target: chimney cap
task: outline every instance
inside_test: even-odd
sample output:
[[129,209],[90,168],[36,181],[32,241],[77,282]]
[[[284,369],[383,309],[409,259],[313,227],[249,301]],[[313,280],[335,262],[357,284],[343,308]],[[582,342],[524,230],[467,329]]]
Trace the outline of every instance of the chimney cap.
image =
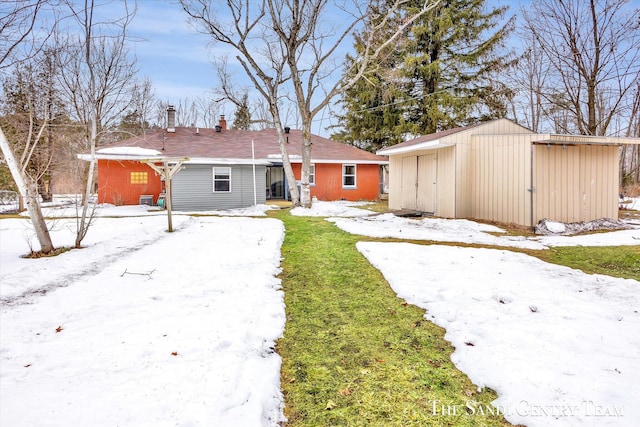
[[172,133],[176,132],[175,131],[175,117],[176,111],[173,105],[169,105],[167,108],[167,132]]

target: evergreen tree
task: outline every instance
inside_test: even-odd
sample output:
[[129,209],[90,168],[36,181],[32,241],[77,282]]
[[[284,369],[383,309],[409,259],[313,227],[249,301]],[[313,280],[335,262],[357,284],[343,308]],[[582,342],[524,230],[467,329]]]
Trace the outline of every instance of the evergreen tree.
[[149,123],[144,119],[138,110],[130,110],[123,116],[118,126],[117,139],[123,139],[128,138],[134,135],[136,136],[143,135],[145,129],[149,129],[150,127]]
[[[396,45],[393,52],[388,52],[385,61],[379,61],[367,76],[344,95],[342,101],[345,112],[341,119],[344,130],[333,138],[374,151],[380,148],[396,144],[406,138],[504,116],[506,112],[506,101],[510,95],[509,89],[492,78],[510,65],[507,57],[497,54],[513,26],[512,18],[503,26],[494,30],[506,12],[508,7],[486,7],[486,0],[447,0],[440,3],[417,21]],[[409,13],[420,5],[420,1],[412,1],[402,12]],[[356,41],[356,52],[362,51],[363,46]]]
[[248,104],[248,95],[249,94],[245,93],[240,101],[237,105],[233,122],[232,128],[242,130],[250,130],[251,126],[251,115]]

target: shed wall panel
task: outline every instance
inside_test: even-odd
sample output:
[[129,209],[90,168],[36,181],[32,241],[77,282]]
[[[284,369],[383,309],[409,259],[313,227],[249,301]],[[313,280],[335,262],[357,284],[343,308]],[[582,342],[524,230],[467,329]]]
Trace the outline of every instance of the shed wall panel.
[[617,199],[618,161],[618,147],[610,146],[581,145],[577,146],[545,145],[534,145],[534,172],[535,196],[534,223],[546,218],[554,221],[567,222],[589,221],[601,218],[618,218]]
[[[495,197],[478,204],[480,195],[472,184],[477,183],[480,178],[483,184],[482,189],[482,195],[505,193],[505,189],[500,189],[502,184],[494,178],[497,172],[492,168],[477,169],[478,162],[489,166],[493,160],[505,158],[518,158],[525,155],[527,159],[531,157],[516,149],[517,144],[525,144],[534,138],[534,133],[523,127],[506,119],[501,119],[446,137],[444,142],[456,142],[456,179],[455,218],[468,218],[489,219],[494,212],[500,211],[500,217],[511,218],[521,218],[521,212],[504,213],[510,209],[514,209],[516,205],[510,206],[501,204],[500,200]],[[512,154],[492,151],[491,145],[497,140],[504,140],[504,137],[514,141],[514,150]],[[522,164],[514,164],[510,176],[520,178],[525,171],[520,170]],[[485,144],[485,146],[478,148],[478,144]],[[480,211],[482,216],[476,216]],[[520,199],[516,203],[523,203]]]
[[531,179],[531,157],[530,146],[531,134],[518,134],[516,135],[477,135],[470,138],[470,142],[466,144],[466,166],[468,170],[466,187],[470,189],[464,208],[458,210],[458,214],[461,218],[460,212],[466,212],[465,217],[529,226],[530,222],[531,195],[529,190]]
[[440,217],[449,218],[456,218],[456,182],[455,178],[456,168],[456,147],[453,146],[437,150],[437,175],[436,198],[436,210],[435,215]]

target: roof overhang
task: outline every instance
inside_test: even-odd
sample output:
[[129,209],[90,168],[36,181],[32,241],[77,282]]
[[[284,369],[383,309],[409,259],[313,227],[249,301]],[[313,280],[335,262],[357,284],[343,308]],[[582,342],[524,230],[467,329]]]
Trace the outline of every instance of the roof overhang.
[[[369,164],[382,165],[389,164],[389,160],[368,160],[346,159],[320,159],[312,158],[309,163],[316,164]],[[298,155],[289,155],[289,159],[291,163],[302,163],[302,157]],[[275,162],[281,162],[283,157],[279,154],[270,154],[267,158]]]
[[385,156],[401,154],[417,151],[435,150],[449,147],[457,145],[455,142],[447,142],[443,143],[440,139],[435,140],[414,144],[408,146],[398,147],[390,147],[382,149],[377,151],[376,154]]
[[[370,165],[368,164],[377,165],[382,165],[389,164],[389,160],[356,160],[350,159],[352,160],[343,159],[345,160],[337,159],[312,159],[309,161],[313,164],[347,164]],[[301,163],[301,160],[295,161],[292,160],[292,163]]]
[[[128,155],[106,154],[95,153],[97,154],[93,157],[97,160],[132,161],[144,163],[161,163],[165,161],[172,163],[182,162],[184,164],[204,164],[239,165],[251,165],[270,166],[271,162],[260,159],[241,159],[219,158],[170,157],[166,156],[144,156]],[[79,154],[78,157],[81,160],[90,161],[92,156],[89,154]]]
[[161,162],[169,157],[161,156],[146,156],[142,155],[122,154],[108,154],[96,153],[95,155],[87,154],[77,154],[78,159],[86,161],[91,161],[92,159],[99,160],[105,160],[128,161],[141,161],[150,159],[154,159],[156,161]]
[[598,136],[576,135],[546,134],[539,134],[532,142],[532,144],[539,145],[560,145],[564,146],[583,145],[613,146],[630,145],[636,145],[640,144],[640,138],[630,138],[616,137]]
[[193,157],[183,163],[186,164],[208,164],[215,165],[213,164],[230,165],[249,165],[270,166],[272,163],[266,160],[260,159],[231,158],[201,158]]

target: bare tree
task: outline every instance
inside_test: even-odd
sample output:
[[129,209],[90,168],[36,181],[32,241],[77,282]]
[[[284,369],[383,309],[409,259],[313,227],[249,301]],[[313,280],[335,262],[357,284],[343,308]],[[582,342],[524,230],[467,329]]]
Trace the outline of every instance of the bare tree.
[[220,112],[219,101],[210,97],[200,96],[193,101],[196,108],[197,119],[196,119],[195,123],[205,128],[212,128],[219,123]]
[[[636,145],[625,145],[621,147],[620,164],[620,182],[622,186],[629,184],[636,184],[640,183],[640,146]],[[627,127],[624,136],[640,138],[640,78],[636,86],[633,99],[629,112],[629,118]]]
[[516,120],[528,128],[535,132],[541,131],[547,102],[546,97],[546,89],[549,72],[549,65],[538,44],[530,33],[524,33],[521,38],[524,44],[524,51],[511,73],[506,76],[507,81],[516,91],[513,101],[513,115]]
[[135,110],[139,118],[140,134],[145,135],[149,124],[152,119],[153,109],[156,102],[155,92],[151,80],[146,76],[142,81],[136,80],[134,82],[131,90],[132,94],[132,106]]
[[631,9],[627,0],[540,0],[531,3],[530,9],[524,12],[525,25],[548,60],[554,72],[552,91],[548,100],[553,104],[557,100],[564,102],[556,106],[569,111],[578,132],[587,135],[605,135],[613,121],[627,102],[640,72],[640,11]]
[[[210,36],[214,41],[232,47],[236,53],[236,58],[258,92],[266,100],[278,134],[285,173],[293,203],[307,207],[311,206],[310,189],[311,129],[314,118],[340,93],[353,85],[363,75],[370,63],[417,19],[438,2],[428,0],[413,14],[406,16],[394,34],[387,37],[389,20],[406,0],[370,2],[330,2],[326,0],[304,0],[292,2],[287,0],[268,0],[254,3],[241,0],[231,0],[226,3],[228,9],[221,13],[219,5],[207,0],[179,0],[183,8],[201,32]],[[289,92],[292,96],[300,118],[303,136],[301,195],[298,191],[286,148],[280,102]],[[352,34],[360,28],[365,47],[362,54],[352,65],[354,72],[344,73],[344,54],[341,50]],[[382,33],[386,42],[380,43]],[[225,22],[220,17],[229,17]]]
[[[45,11],[53,13],[60,2],[53,0],[3,0],[0,4],[0,69],[7,68],[36,56],[44,47],[55,26],[59,19],[53,19],[47,22],[40,22]],[[44,31],[36,34],[40,23],[45,25]]]
[[[0,11],[0,64],[0,70],[7,69],[30,59],[40,53],[46,41],[46,36],[43,40],[33,33],[41,16],[41,12],[52,2],[45,0],[28,1],[24,0],[10,0],[2,3]],[[27,173],[27,168],[47,126],[49,114],[45,112],[43,120],[38,124],[34,119],[34,108],[28,108],[29,116],[29,130],[20,159],[16,156],[2,129],[0,127],[0,148],[19,192],[24,201],[40,246],[40,251],[45,254],[53,252],[54,248],[39,202],[38,177]],[[58,22],[53,20],[52,27]]]
[[126,1],[122,2],[124,10],[121,18],[101,24],[96,18],[97,8],[94,0],[84,0],[79,6],[68,0],[68,4],[75,22],[79,28],[78,35],[66,42],[69,47],[61,58],[62,76],[62,85],[78,121],[84,130],[84,149],[90,151],[90,159],[86,177],[86,185],[83,197],[81,214],[78,218],[75,246],[79,248],[92,223],[93,216],[89,209],[90,200],[94,190],[95,158],[96,148],[104,134],[117,123],[123,111],[130,106],[131,87],[135,71],[135,62],[129,54],[127,47],[128,27],[135,14]]

